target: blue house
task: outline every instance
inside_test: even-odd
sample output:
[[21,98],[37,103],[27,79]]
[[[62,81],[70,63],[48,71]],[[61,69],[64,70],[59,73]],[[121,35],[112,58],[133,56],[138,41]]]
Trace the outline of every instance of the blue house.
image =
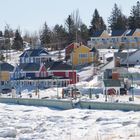
[[20,55],[20,63],[41,63],[39,64],[44,63],[51,61],[51,56],[45,48],[36,48],[34,49],[29,49],[25,51],[24,52],[24,53]]

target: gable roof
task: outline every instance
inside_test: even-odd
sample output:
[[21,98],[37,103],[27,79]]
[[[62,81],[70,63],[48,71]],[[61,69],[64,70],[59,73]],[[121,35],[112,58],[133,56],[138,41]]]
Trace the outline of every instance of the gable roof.
[[100,30],[100,31],[93,32],[92,38],[93,37],[100,37],[104,30]]
[[122,59],[125,59],[127,56],[127,52],[115,52],[114,55],[115,58],[118,57]]
[[46,63],[45,62],[45,66],[46,70],[52,66],[54,62],[55,61],[51,61]]
[[54,62],[50,68],[50,70],[72,70],[72,65],[69,65],[61,61],[56,61],[58,62]]
[[18,67],[18,69],[25,71],[39,71],[40,67],[40,64],[36,63],[26,63],[22,64],[22,62]]
[[14,70],[14,66],[6,62],[0,62],[0,71],[7,71],[12,72]]
[[41,52],[42,53],[46,55],[48,55],[49,54],[47,50],[44,48],[37,48],[33,49],[29,49],[23,52],[20,56],[21,57],[31,57],[40,56]]
[[121,83],[120,80],[106,79],[108,80],[103,80],[105,88],[106,87],[121,87]]
[[125,33],[126,29],[121,29],[123,30],[112,30],[111,36],[121,36]]
[[128,57],[126,56],[129,55],[129,57],[136,53],[136,52],[140,50],[135,50],[137,51],[130,52],[126,53],[128,52],[115,52],[114,55],[115,58],[118,57],[122,59],[123,60],[124,60]]
[[136,30],[137,29],[131,29],[133,30],[129,30],[126,32],[126,36],[132,36]]

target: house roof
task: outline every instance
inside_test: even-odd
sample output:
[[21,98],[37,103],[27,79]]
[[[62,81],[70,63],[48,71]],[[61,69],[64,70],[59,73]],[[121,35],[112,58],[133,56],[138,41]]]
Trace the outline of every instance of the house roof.
[[23,52],[20,56],[21,57],[31,57],[40,56],[40,54],[48,55],[49,54],[47,50],[44,48],[37,48],[33,49],[29,49]]
[[11,64],[4,62],[0,62],[0,71],[9,71],[10,72],[14,70],[14,66],[11,65]]
[[126,36],[132,36],[136,30],[137,29],[132,29],[134,30],[129,30],[126,32]]
[[121,83],[120,80],[106,79],[108,80],[103,80],[105,87],[121,87]]
[[120,57],[118,58],[125,59],[127,58],[127,52],[115,52],[114,54],[115,58]]
[[55,61],[51,61],[46,63],[45,62],[45,66],[46,70],[52,66],[54,62]]
[[21,70],[26,71],[39,71],[40,67],[40,64],[36,63],[26,63],[22,64],[22,63],[17,67]]
[[93,37],[100,37],[104,30],[100,30],[100,31],[93,32],[92,38]]
[[121,36],[125,33],[126,29],[122,29],[124,30],[112,30],[112,32],[111,36]]
[[131,56],[137,52],[139,50],[137,50],[133,52],[127,52],[129,53],[125,52],[115,52],[114,55],[115,58],[119,57],[121,59],[123,60],[121,61],[126,60],[127,56],[127,55]]
[[56,61],[58,62],[54,62],[50,68],[50,70],[72,70],[72,66],[61,61]]

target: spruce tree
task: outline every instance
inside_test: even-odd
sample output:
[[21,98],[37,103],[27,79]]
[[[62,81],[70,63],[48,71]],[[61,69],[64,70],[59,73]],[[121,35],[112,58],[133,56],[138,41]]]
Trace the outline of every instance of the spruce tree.
[[106,26],[103,20],[103,19],[99,14],[98,10],[96,8],[93,14],[93,16],[91,21],[91,25],[89,31],[91,37],[93,33],[94,32],[104,30],[106,29]]
[[64,49],[66,43],[67,37],[67,33],[64,27],[61,25],[56,24],[53,29],[54,39],[53,39],[56,44],[56,49]]
[[50,41],[51,39],[51,32],[46,22],[45,21],[43,28],[41,32],[40,38],[41,44],[43,47],[47,47],[48,49],[48,45],[52,42]]
[[16,30],[15,35],[12,46],[12,49],[18,50],[22,50],[23,48],[23,40],[19,31],[20,30]]
[[140,28],[140,3],[138,0],[136,6],[134,6],[132,7],[131,12],[129,18],[129,28],[133,29],[138,28]]
[[127,27],[127,19],[125,15],[124,16],[120,8],[118,8],[117,4],[114,4],[114,7],[113,7],[111,15],[108,20],[109,26],[111,29],[112,30],[120,30],[128,28]]
[[68,34],[68,44],[73,42],[75,39],[75,31],[74,20],[73,20],[71,15],[69,15],[65,22],[66,29]]
[[81,39],[80,42],[83,42],[86,46],[87,42],[88,38],[89,40],[89,34],[87,26],[83,23],[82,23],[80,27],[80,35]]

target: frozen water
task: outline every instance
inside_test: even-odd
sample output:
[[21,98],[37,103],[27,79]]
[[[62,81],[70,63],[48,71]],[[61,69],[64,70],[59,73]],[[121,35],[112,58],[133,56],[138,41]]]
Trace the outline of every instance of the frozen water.
[[83,110],[79,109],[65,110],[53,110],[46,107],[35,107],[31,106],[13,105],[0,104],[0,139],[19,140],[70,140],[86,140],[84,139],[93,140],[99,138],[105,139],[108,138],[112,140],[121,139],[128,139],[131,135],[131,138],[140,137],[140,122],[139,120],[140,116],[140,112],[132,112],[134,111],[129,112],[115,111],[93,110]]

